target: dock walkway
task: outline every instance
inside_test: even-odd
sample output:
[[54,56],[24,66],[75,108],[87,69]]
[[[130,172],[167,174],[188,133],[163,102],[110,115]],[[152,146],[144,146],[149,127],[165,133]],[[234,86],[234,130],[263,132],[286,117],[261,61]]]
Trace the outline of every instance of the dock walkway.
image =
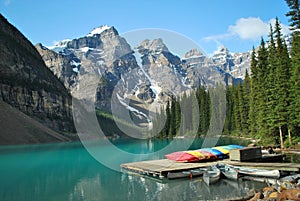
[[165,159],[159,160],[154,160],[135,162],[123,164],[122,163],[121,168],[131,172],[135,172],[140,174],[163,178],[166,177],[169,172],[173,172],[186,171],[199,168],[208,167],[215,164],[220,163],[231,164],[231,165],[265,169],[274,170],[274,169],[283,171],[296,172],[300,172],[300,164],[292,163],[257,162],[248,162],[230,161],[229,159],[221,160],[210,162],[202,162],[186,163],[176,162],[171,160]]

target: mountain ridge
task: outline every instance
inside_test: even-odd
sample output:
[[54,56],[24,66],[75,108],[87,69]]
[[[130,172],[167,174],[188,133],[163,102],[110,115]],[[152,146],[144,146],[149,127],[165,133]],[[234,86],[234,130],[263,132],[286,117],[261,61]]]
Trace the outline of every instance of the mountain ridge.
[[[245,65],[250,58],[250,52],[241,54],[236,57],[226,49],[221,49],[212,57],[208,57],[199,51],[195,49],[188,52],[181,58],[172,53],[161,38],[158,38],[150,40],[146,38],[140,42],[137,46],[133,47],[127,42],[125,38],[119,35],[117,30],[112,26],[101,26],[95,29],[94,35],[93,30],[88,34],[84,36],[73,39],[64,40],[55,46],[49,47],[45,47],[41,44],[37,44],[36,47],[47,65],[69,90],[73,97],[80,99],[84,99],[95,100],[96,107],[109,112],[114,112],[118,114],[128,111],[132,116],[136,116],[139,121],[146,124],[151,122],[151,115],[165,105],[167,101],[185,91],[188,91],[201,85],[207,88],[215,85],[220,82],[227,86],[241,81],[241,75],[244,69],[249,67]],[[97,85],[96,95],[87,93],[88,89],[83,90],[83,87]],[[234,64],[240,62],[239,69],[234,69]],[[95,76],[100,78],[95,81]],[[235,70],[235,76],[231,75]]]
[[[18,29],[8,22],[4,16],[0,15],[0,86],[0,101],[10,104],[10,105],[46,127],[63,136],[65,132],[74,132],[74,128],[71,109],[71,96],[63,85],[45,64],[38,51],[31,43]],[[45,138],[41,137],[46,133],[40,133],[40,139],[32,140],[27,142],[48,142],[55,139]],[[9,132],[1,132],[1,135],[5,135],[5,139],[13,143],[13,135],[9,136]],[[11,117],[6,120],[13,120]],[[14,140],[18,143],[18,138]],[[3,115],[10,115],[8,114],[0,114]],[[66,139],[62,137],[61,140]]]

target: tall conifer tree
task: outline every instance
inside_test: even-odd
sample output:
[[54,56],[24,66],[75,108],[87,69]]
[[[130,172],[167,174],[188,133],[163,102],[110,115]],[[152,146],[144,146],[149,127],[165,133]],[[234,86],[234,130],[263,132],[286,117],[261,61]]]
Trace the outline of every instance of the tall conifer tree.
[[275,132],[275,112],[274,108],[275,108],[277,104],[276,87],[276,69],[278,65],[278,61],[275,42],[274,37],[274,32],[271,24],[270,27],[270,36],[269,34],[270,39],[268,45],[268,73],[266,79],[266,97],[268,98],[266,104],[266,117],[269,130],[268,132],[273,136],[277,136],[274,134],[277,132],[277,128]]
[[257,133],[257,122],[256,118],[257,112],[257,102],[258,84],[258,79],[257,62],[256,53],[254,47],[253,48],[251,55],[251,63],[250,68],[251,72],[250,89],[250,96],[249,115],[248,123],[249,125],[251,134],[253,135]]
[[290,9],[290,10],[286,15],[289,17],[291,29],[293,30],[292,37],[292,45],[290,53],[291,57],[291,77],[290,102],[289,110],[290,118],[289,120],[290,126],[294,127],[294,131],[299,131],[300,125],[300,17],[299,0],[286,0],[287,3]]
[[289,104],[288,102],[289,94],[289,80],[290,76],[289,57],[288,52],[286,51],[282,40],[281,29],[278,19],[277,17],[276,20],[275,26],[276,48],[277,65],[276,72],[276,89],[275,91],[277,99],[277,103],[274,109],[275,113],[274,114],[274,120],[275,126],[279,129],[280,139],[281,148],[284,148],[284,138],[283,127],[287,127],[288,111],[287,109]]
[[266,94],[266,79],[268,72],[268,53],[266,48],[264,39],[261,39],[261,44],[258,51],[256,69],[257,67],[257,104],[253,107],[257,107],[257,119],[256,117],[258,127],[259,137],[266,139],[265,137],[268,135],[268,127],[266,119],[266,106],[267,98],[265,94]]

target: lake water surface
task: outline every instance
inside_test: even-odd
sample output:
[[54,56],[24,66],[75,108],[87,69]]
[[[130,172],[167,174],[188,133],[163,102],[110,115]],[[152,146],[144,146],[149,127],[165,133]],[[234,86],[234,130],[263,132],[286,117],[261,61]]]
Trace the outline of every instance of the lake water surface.
[[[169,181],[143,177],[114,170],[102,164],[91,155],[80,142],[75,143],[68,143],[20,146],[5,146],[0,148],[0,201],[74,201],[124,201],[157,200],[168,201],[172,200],[176,201],[187,200],[191,201],[196,200],[219,200],[244,195],[252,188],[262,188],[264,184],[247,181],[233,182],[224,179],[217,183],[209,187],[199,178],[174,180]],[[149,141],[145,140],[119,140],[115,142],[115,146],[125,152],[136,154],[137,158],[132,159],[135,161],[141,158],[139,152],[147,156],[147,152],[154,152],[161,149],[170,144],[170,141],[164,140]],[[115,164],[119,165],[125,161],[130,162],[133,160],[125,159],[110,155],[109,151],[111,146],[102,145],[104,146],[96,146],[97,152],[106,160],[113,160]],[[165,158],[160,153],[146,159],[154,159]],[[190,148],[199,148],[201,143],[198,139]],[[177,139],[178,151],[185,140],[181,139]],[[224,139],[219,142],[222,144],[229,144],[230,142]]]

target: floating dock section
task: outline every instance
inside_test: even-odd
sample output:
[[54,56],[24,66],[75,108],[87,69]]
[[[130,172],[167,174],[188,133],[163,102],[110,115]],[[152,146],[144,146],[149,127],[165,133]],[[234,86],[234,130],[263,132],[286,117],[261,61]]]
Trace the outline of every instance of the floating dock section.
[[237,166],[265,169],[272,170],[276,170],[292,172],[300,172],[300,164],[294,163],[279,163],[269,162],[271,163],[265,162],[246,162],[232,161],[228,159],[210,162],[200,162],[186,163],[176,162],[171,160],[165,159],[159,160],[153,160],[136,162],[123,164],[122,163],[121,168],[128,171],[150,176],[162,178],[167,178],[168,173],[178,172],[185,171],[194,170],[200,168],[204,168],[218,163],[229,164]]

